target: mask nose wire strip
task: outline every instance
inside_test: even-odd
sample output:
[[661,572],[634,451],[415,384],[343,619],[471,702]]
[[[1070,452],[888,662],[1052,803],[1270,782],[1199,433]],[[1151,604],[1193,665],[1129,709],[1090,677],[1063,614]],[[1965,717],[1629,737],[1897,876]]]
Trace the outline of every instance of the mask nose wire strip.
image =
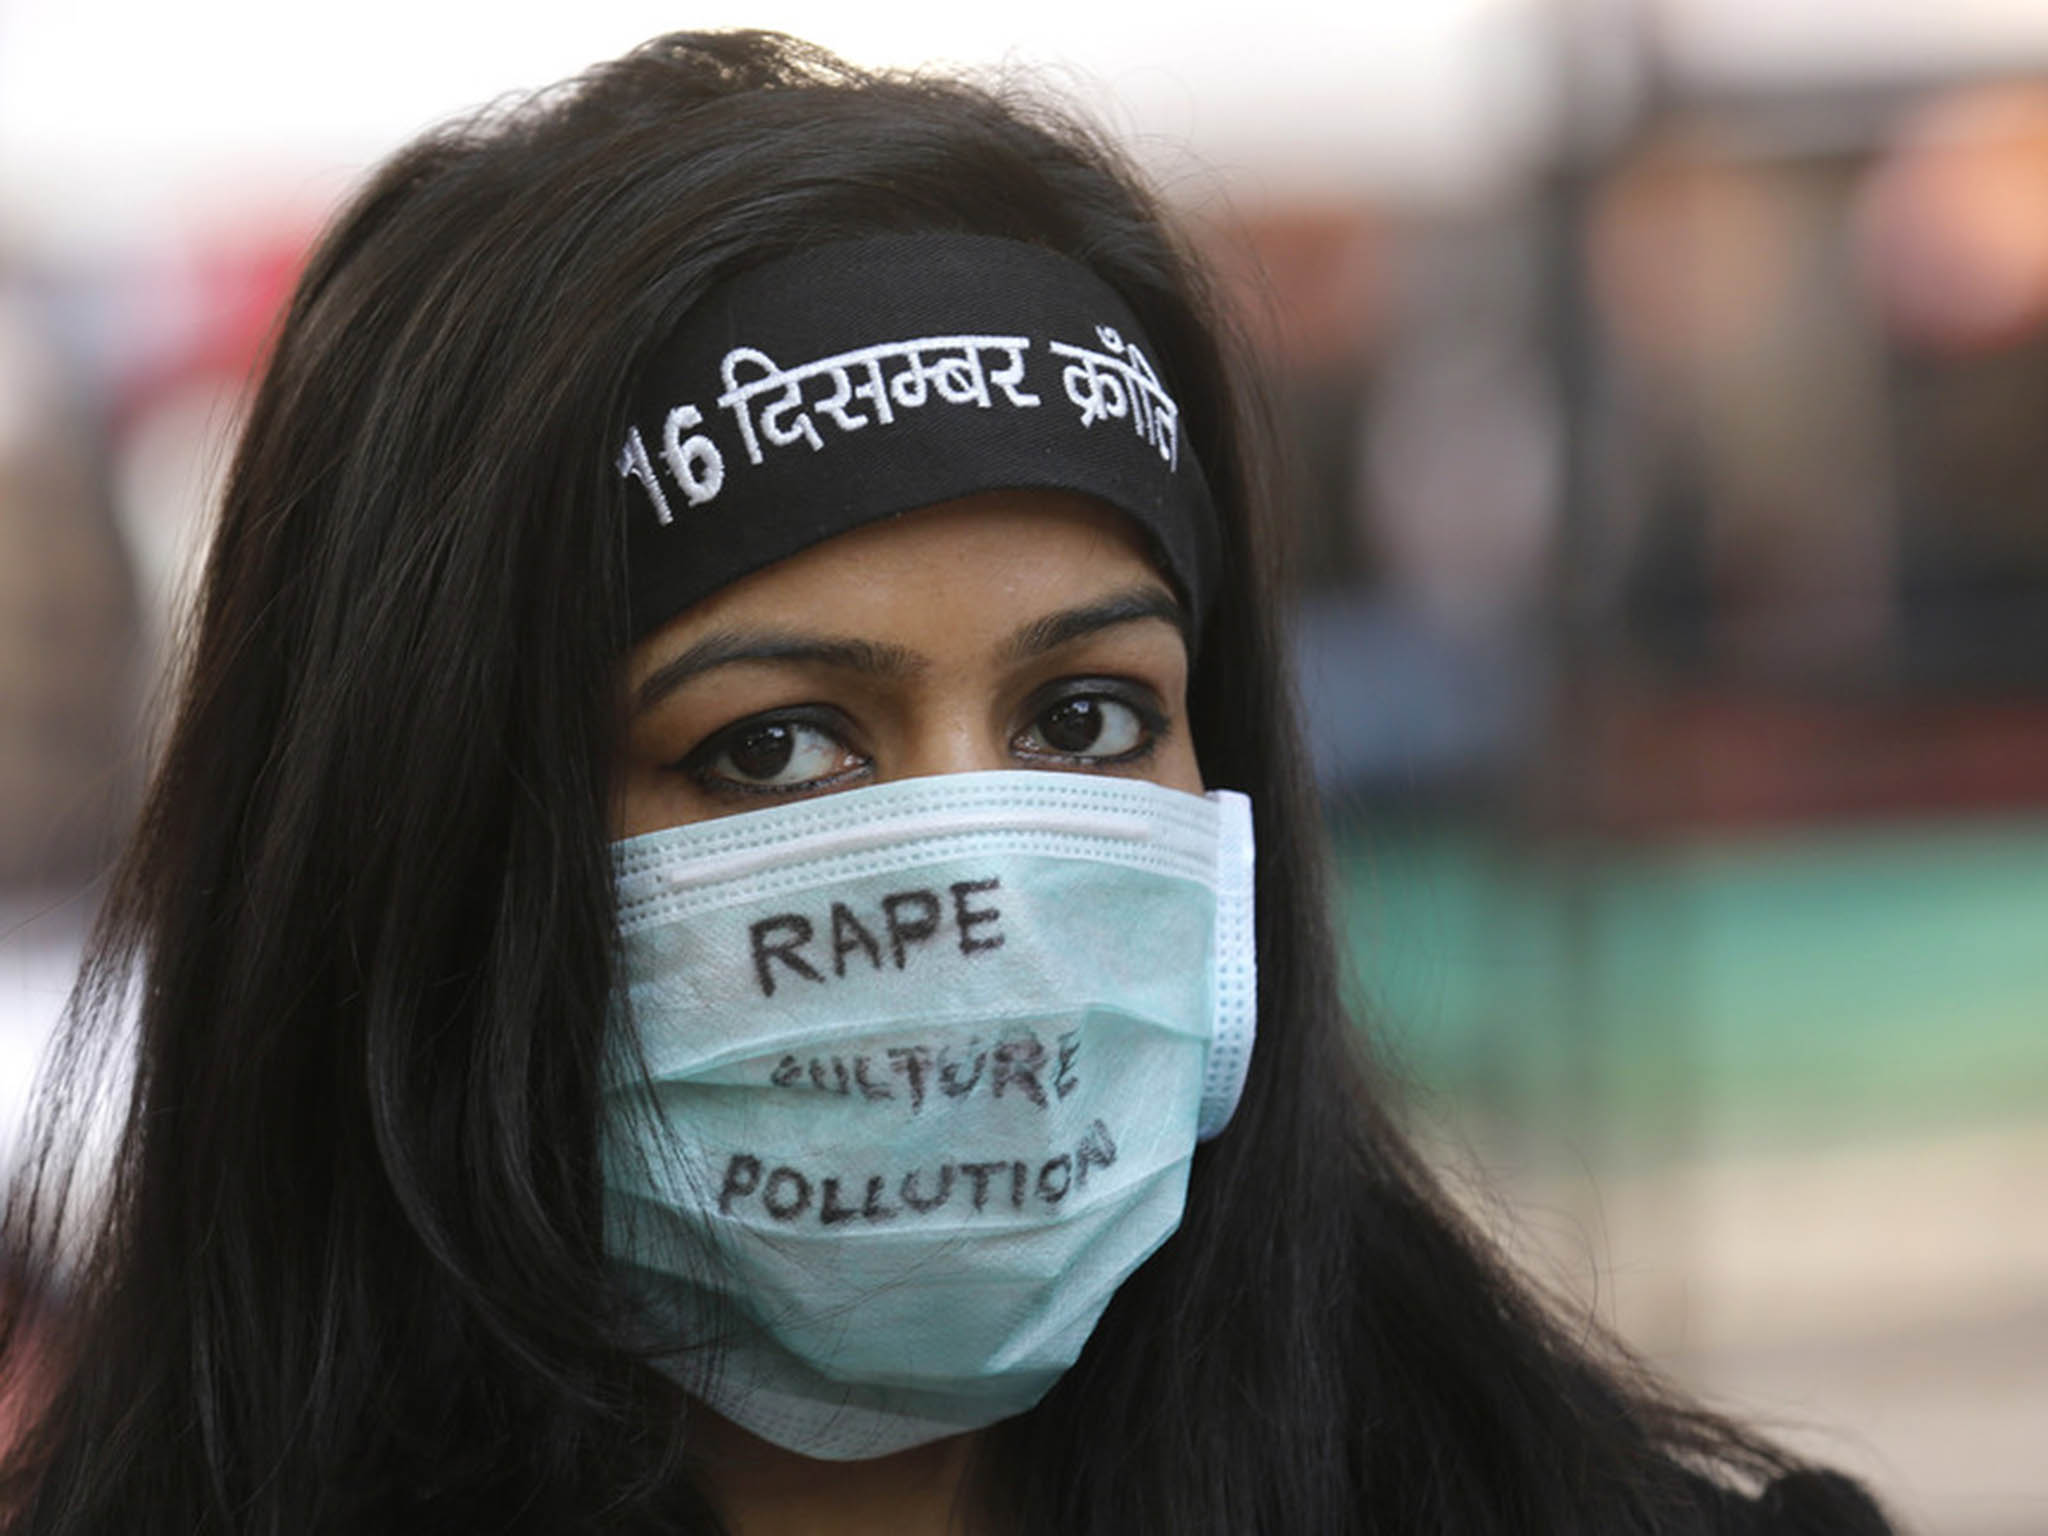
[[[823,859],[896,844],[910,836],[931,838],[988,833],[1044,832],[1146,845],[1156,840],[1153,827],[1142,817],[1063,810],[1006,809],[884,821],[808,835],[805,846],[806,858]],[[775,844],[694,860],[686,883],[693,887],[741,878],[780,864],[785,856]],[[684,882],[663,880],[659,888],[674,889]]]

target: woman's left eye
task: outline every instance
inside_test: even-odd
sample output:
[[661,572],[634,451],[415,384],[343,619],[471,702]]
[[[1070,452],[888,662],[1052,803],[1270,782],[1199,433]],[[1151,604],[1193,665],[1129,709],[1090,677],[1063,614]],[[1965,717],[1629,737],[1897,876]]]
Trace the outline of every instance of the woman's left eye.
[[1166,725],[1158,712],[1134,701],[1103,693],[1072,693],[1046,704],[1014,742],[1014,749],[1027,757],[1050,757],[1080,762],[1101,763],[1131,762],[1143,757],[1155,747]]

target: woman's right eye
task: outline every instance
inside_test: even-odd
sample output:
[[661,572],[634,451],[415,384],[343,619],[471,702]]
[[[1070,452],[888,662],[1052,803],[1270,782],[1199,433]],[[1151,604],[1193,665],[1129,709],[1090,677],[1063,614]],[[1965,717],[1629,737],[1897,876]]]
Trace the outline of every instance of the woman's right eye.
[[868,761],[822,722],[798,716],[758,717],[727,728],[700,745],[676,766],[710,790],[768,794],[799,793],[823,787],[866,768]]

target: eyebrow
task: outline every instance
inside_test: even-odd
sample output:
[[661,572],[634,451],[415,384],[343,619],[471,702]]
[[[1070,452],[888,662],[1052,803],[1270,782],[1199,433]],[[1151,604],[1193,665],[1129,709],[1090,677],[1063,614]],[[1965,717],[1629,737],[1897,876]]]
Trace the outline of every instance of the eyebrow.
[[705,637],[653,671],[635,690],[634,711],[640,713],[697,676],[719,668],[744,663],[801,663],[827,666],[883,678],[909,677],[928,667],[927,661],[904,648],[857,639],[832,638],[780,631],[719,631]]
[[[651,672],[634,691],[633,712],[641,713],[698,676],[723,667],[751,663],[795,663],[827,666],[885,679],[908,678],[928,669],[930,661],[903,647],[858,639],[818,636],[792,631],[726,631],[709,634]],[[1035,659],[1077,639],[1120,625],[1144,621],[1165,621],[1186,639],[1186,618],[1178,602],[1163,588],[1143,584],[1114,593],[1097,602],[1045,616],[1018,630],[1004,646],[1004,656],[1012,662]]]
[[1187,619],[1179,603],[1163,588],[1147,584],[1130,587],[1087,606],[1051,614],[1029,624],[1015,634],[1004,650],[1010,661],[1032,660],[1072,641],[1115,626],[1149,620],[1164,621],[1187,641]]

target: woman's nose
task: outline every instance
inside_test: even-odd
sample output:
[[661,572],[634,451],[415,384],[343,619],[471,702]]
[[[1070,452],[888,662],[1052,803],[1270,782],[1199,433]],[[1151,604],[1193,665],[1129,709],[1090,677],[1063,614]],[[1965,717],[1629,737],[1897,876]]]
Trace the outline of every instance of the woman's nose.
[[963,710],[920,720],[909,734],[896,764],[890,765],[885,777],[905,778],[999,769],[1011,766],[1005,738],[990,727],[985,715],[971,717]]

